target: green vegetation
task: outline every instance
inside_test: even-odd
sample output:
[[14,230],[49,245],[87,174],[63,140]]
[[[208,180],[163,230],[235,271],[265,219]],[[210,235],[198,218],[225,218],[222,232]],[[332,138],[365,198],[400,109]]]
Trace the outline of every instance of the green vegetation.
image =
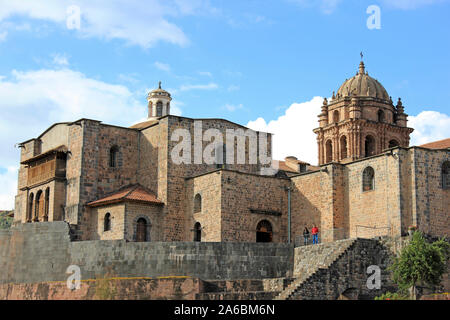
[[12,211],[8,211],[0,210],[0,229],[9,229],[13,221],[13,218],[8,216]]
[[395,293],[389,292],[386,293],[378,297],[375,297],[375,300],[409,300],[409,296],[398,292]]
[[443,239],[431,243],[427,242],[422,233],[418,231],[415,231],[410,242],[401,252],[399,256],[395,258],[393,264],[389,267],[393,274],[393,280],[398,285],[399,291],[396,293],[388,293],[377,298],[378,300],[395,299],[403,299],[409,296],[412,299],[416,299],[416,289],[417,285],[421,285],[436,286],[440,284],[442,280],[442,276],[447,270],[447,261],[450,256],[450,244]]

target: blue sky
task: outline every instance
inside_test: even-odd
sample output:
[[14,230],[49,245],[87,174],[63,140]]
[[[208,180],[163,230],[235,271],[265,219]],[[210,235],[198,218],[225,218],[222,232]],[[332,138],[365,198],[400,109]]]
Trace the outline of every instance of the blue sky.
[[[367,71],[382,83],[395,101],[401,96],[415,130],[412,145],[449,137],[450,63],[449,59],[450,45],[450,0],[399,0],[395,1],[319,0],[240,1],[174,0],[158,1],[118,0],[112,1],[64,0],[20,1],[0,0],[0,147],[0,183],[8,190],[0,192],[0,207],[11,207],[15,186],[19,152],[13,145],[38,135],[54,122],[75,120],[84,117],[92,118],[119,125],[128,126],[146,117],[146,93],[162,81],[163,87],[172,93],[174,113],[189,117],[224,118],[258,129],[275,133],[275,158],[293,155],[314,163],[316,155],[315,138],[311,131],[317,124],[317,114],[323,97],[327,97],[356,72],[362,50]],[[366,22],[370,16],[366,11],[370,5],[378,5],[381,15],[381,29],[369,29]],[[70,29],[67,24],[76,16],[69,8],[74,5],[80,9],[80,28]]]

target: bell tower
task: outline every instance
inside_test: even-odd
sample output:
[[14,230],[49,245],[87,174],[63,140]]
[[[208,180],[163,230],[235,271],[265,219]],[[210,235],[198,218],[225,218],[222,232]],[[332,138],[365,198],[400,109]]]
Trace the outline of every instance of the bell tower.
[[407,115],[404,111],[404,107],[399,97],[396,107],[387,92],[380,82],[368,75],[363,61],[361,61],[355,76],[345,81],[336,93],[334,91],[329,102],[325,97],[319,116],[319,127],[313,130],[317,134],[318,150],[318,163],[321,165],[332,162],[338,162],[345,163],[382,153],[386,149],[397,146],[408,147],[411,133],[413,129],[407,127]]
[[170,103],[172,99],[170,93],[165,90],[161,88],[161,81],[160,81],[157,89],[152,90],[148,95],[147,99],[148,103],[148,119],[156,119],[170,114]]

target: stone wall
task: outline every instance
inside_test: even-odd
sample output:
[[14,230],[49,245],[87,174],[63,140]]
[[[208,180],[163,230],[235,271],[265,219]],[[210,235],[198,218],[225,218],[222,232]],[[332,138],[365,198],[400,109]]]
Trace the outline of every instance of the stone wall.
[[0,300],[170,300],[174,299],[179,300],[194,300],[201,289],[202,281],[196,278],[182,277],[184,278],[142,279],[115,279],[108,278],[96,280],[82,281],[79,289],[75,290],[69,289],[65,281],[59,282],[27,283],[19,284],[0,284]]
[[118,277],[142,277],[185,276],[200,277],[204,279],[255,279],[285,277],[289,275],[293,262],[293,247],[287,244],[225,243],[176,242],[172,243],[152,242],[127,242],[123,240],[69,242],[69,226],[63,222],[43,222],[13,226],[9,231],[0,231],[0,283],[27,283],[51,281],[65,281],[69,276],[66,272],[68,265],[79,265],[82,279],[92,279],[101,277],[109,272]]

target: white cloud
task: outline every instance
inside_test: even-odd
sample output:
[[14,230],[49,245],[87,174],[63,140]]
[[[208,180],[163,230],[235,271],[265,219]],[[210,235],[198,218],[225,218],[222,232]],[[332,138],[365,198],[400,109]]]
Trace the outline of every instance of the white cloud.
[[383,0],[383,2],[386,6],[404,10],[409,10],[428,5],[431,5],[439,3],[448,2],[448,0]]
[[439,140],[445,139],[450,137],[450,116],[446,114],[435,111],[422,111],[416,116],[408,116],[408,127],[415,128],[411,136],[411,141],[410,145],[419,145]]
[[341,1],[342,0],[287,0],[290,2],[294,3],[303,7],[309,7],[318,6],[322,12],[326,14],[330,14],[333,13]]
[[240,87],[236,85],[230,85],[227,90],[230,92],[232,91],[236,91],[240,89]]
[[68,60],[68,56],[65,54],[54,54],[53,57],[53,63],[60,66],[68,66],[69,64]]
[[251,129],[273,133],[273,159],[278,160],[282,160],[287,156],[295,156],[299,159],[313,164],[317,164],[317,148],[316,137],[312,130],[318,126],[318,116],[323,101],[323,97],[315,97],[309,101],[301,103],[294,103],[286,110],[285,114],[281,116],[276,120],[272,120],[267,123],[263,118],[259,118],[254,121],[250,121],[247,125]]
[[230,112],[233,112],[239,109],[242,109],[243,107],[243,105],[241,104],[238,105],[226,104],[223,108]]
[[215,83],[208,83],[210,84],[206,84],[188,85],[182,85],[180,88],[181,91],[200,90],[213,90],[218,88],[218,85]]
[[24,0],[2,0],[0,8],[0,23],[16,15],[36,20],[49,21],[57,24],[67,29],[67,18],[74,14],[67,11],[69,7],[75,5],[79,7],[81,13],[80,28],[73,31],[84,37],[95,37],[107,39],[121,39],[130,44],[137,45],[147,48],[160,41],[164,41],[183,46],[188,44],[189,40],[183,31],[176,25],[168,20],[169,18],[197,14],[204,12],[215,13],[208,0],[149,0],[145,1],[137,0],[118,0],[114,1],[104,0],[93,1],[89,0],[48,0],[44,1]]
[[7,37],[7,33],[8,35],[7,31],[4,31],[0,32],[0,42],[5,41]]
[[199,71],[198,74],[204,76],[206,76],[212,78],[212,73],[207,71]]
[[169,64],[162,63],[157,61],[157,62],[154,63],[155,67],[160,70],[167,72],[170,72],[171,69]]
[[4,172],[0,171],[0,184],[2,187],[0,193],[0,210],[9,210],[14,208],[14,201],[17,190],[18,167],[10,166]]

